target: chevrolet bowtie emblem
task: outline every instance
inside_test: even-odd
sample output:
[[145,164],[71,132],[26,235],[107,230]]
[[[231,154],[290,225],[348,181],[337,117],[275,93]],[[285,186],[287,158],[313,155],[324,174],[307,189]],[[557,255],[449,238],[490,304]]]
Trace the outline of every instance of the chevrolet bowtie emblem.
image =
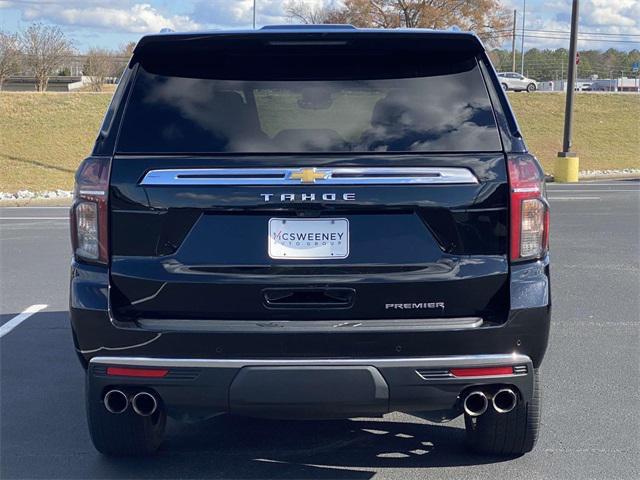
[[317,171],[316,168],[303,168],[290,174],[288,178],[295,180],[299,180],[303,183],[314,183],[320,179],[325,179],[329,177],[330,173],[329,171]]

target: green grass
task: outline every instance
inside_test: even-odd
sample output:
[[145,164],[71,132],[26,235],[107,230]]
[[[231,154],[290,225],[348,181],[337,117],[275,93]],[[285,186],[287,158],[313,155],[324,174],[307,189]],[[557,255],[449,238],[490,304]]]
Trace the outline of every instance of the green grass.
[[[13,192],[22,189],[38,191],[60,188],[70,190],[73,184],[73,174],[79,163],[90,151],[112,93],[48,93],[30,93],[0,93],[0,191]],[[575,112],[574,150],[580,155],[580,170],[634,168],[640,168],[639,126],[640,110],[640,95],[590,94],[577,94]],[[554,158],[561,147],[564,105],[564,94],[542,94],[510,93],[509,97],[530,149],[542,162],[546,171],[551,172]],[[351,112],[355,122],[358,112]]]
[[49,190],[59,188],[67,190],[72,189],[74,172],[78,165],[90,152],[104,114],[112,94],[66,93],[32,93],[0,93],[0,191],[9,192],[25,189],[36,191]]
[[[573,142],[572,150],[576,152],[580,159],[580,170],[600,170],[609,169],[640,168],[640,95],[632,94],[597,94],[579,93],[575,95]],[[557,93],[509,93],[509,99],[523,133],[529,150],[539,158],[546,172],[552,172],[554,159],[562,148],[564,121],[565,95]]]

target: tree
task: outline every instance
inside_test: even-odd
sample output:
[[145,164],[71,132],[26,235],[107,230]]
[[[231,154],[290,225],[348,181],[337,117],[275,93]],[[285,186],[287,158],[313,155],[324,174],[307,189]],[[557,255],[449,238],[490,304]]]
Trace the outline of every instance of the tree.
[[72,54],[73,50],[71,42],[67,39],[62,31],[57,26],[48,26],[41,23],[33,23],[25,30],[20,33],[19,38],[20,45],[24,55],[24,62],[30,73],[35,76],[36,90],[42,92],[46,90],[48,84],[49,78],[54,72],[62,67],[65,60]]
[[85,56],[85,62],[83,68],[83,74],[88,77],[91,90],[98,92],[102,91],[102,89],[108,78],[114,76],[116,59],[110,51],[103,49],[91,48]]
[[289,2],[285,10],[290,18],[307,23],[348,23],[357,27],[390,28],[420,28],[443,29],[455,26],[463,30],[474,31],[488,43],[499,43],[502,39],[496,37],[495,33],[506,31],[511,24],[510,14],[502,6],[499,0],[345,0],[342,6],[318,8],[311,7],[301,0]]
[[18,73],[20,61],[20,50],[17,36],[14,34],[8,34],[0,31],[0,90],[2,89],[2,85],[8,76]]
[[[626,52],[611,48],[605,51],[591,50],[580,50],[580,63],[578,67],[578,75],[580,79],[601,78],[614,78],[623,74],[630,75],[634,63],[640,61],[640,51],[634,50]],[[569,54],[567,48],[547,49],[541,50],[536,48],[532,48],[525,52],[525,75],[540,81],[548,81],[566,79]],[[511,71],[511,52],[507,50],[494,49],[489,54],[495,67],[499,71]]]
[[120,50],[117,55],[119,55],[127,57],[131,57],[136,46],[136,42],[132,41],[125,44],[121,45]]
[[301,0],[289,0],[284,7],[284,11],[291,20],[305,24],[322,24],[335,23],[331,15],[338,10],[325,6],[316,6],[310,5]]

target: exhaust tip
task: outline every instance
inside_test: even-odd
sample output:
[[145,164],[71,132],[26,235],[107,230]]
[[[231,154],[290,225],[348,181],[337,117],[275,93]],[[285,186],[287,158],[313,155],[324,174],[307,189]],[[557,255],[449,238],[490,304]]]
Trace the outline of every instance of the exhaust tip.
[[502,389],[496,392],[492,399],[493,406],[497,413],[508,413],[512,411],[517,404],[517,396],[515,392],[509,388],[505,388],[507,389]]
[[479,391],[473,391],[466,396],[463,403],[463,406],[465,413],[472,417],[476,417],[481,415],[486,412],[489,403],[487,397],[483,392]]
[[135,413],[141,416],[148,416],[152,415],[156,411],[158,407],[158,403],[154,395],[150,393],[142,391],[138,393],[133,397],[131,402],[133,409]]
[[110,413],[117,414],[123,413],[127,408],[129,404],[129,400],[127,395],[121,390],[114,389],[107,392],[104,397],[103,402],[106,408]]

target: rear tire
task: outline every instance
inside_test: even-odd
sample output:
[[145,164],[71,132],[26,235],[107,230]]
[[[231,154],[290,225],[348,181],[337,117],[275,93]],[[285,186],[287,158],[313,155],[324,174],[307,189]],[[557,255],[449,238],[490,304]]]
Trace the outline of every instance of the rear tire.
[[534,384],[531,402],[527,403],[520,403],[509,413],[498,413],[491,407],[481,416],[473,418],[465,414],[465,420],[467,444],[470,449],[479,453],[504,456],[519,456],[529,452],[534,448],[538,438],[540,422],[541,394],[537,368],[534,372]]
[[96,449],[105,455],[122,456],[141,456],[153,454],[159,447],[163,440],[166,421],[166,414],[161,404],[153,415],[145,417],[136,414],[130,405],[123,413],[117,414],[110,413],[105,407],[102,401],[102,392],[93,392],[89,382],[87,378],[86,389],[86,412],[91,439]]
[[502,83],[502,87],[504,91],[508,91],[508,85],[506,83]]

